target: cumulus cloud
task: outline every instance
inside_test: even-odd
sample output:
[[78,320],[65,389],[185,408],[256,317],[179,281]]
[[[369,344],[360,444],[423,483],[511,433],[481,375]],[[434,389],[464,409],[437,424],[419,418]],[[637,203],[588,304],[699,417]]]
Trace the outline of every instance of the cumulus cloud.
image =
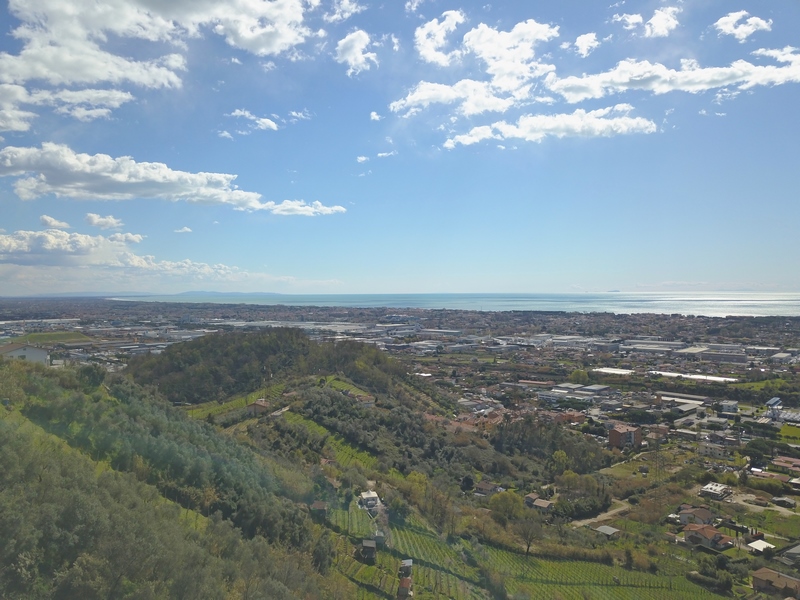
[[661,9],[656,10],[653,17],[645,24],[645,37],[666,37],[675,29],[680,25],[676,15],[683,10],[679,7],[666,7]]
[[12,234],[0,235],[0,263],[15,264],[32,264],[57,265],[82,264],[91,265],[115,263],[120,253],[127,251],[126,243],[131,240],[117,235],[109,237],[70,233],[56,229],[48,229],[43,231],[17,231]]
[[499,140],[516,139],[533,142],[540,142],[547,137],[551,136],[560,138],[569,136],[604,137],[637,133],[653,133],[658,130],[655,124],[648,119],[628,116],[633,107],[625,103],[616,106],[590,111],[579,109],[570,114],[534,115],[523,115],[514,125],[501,120],[489,126],[479,126],[462,135],[458,135],[448,140],[444,145],[446,149],[452,149],[459,145],[471,145],[487,139]]
[[110,215],[103,217],[95,213],[87,213],[85,219],[88,224],[102,229],[115,229],[120,228],[124,225],[122,221]]
[[338,42],[336,50],[336,61],[340,63],[348,65],[347,75],[351,76],[370,69],[370,63],[378,64],[377,54],[370,52],[365,52],[370,43],[370,38],[369,34],[362,30],[356,30]]
[[469,116],[489,111],[502,112],[529,99],[534,79],[554,70],[553,66],[536,60],[535,45],[558,36],[558,27],[542,24],[531,19],[517,24],[509,31],[503,31],[481,24],[466,33],[463,39],[463,48],[458,52],[474,54],[485,65],[487,80],[463,79],[453,84],[445,84],[422,81],[412,88],[405,97],[390,104],[390,110],[410,116],[433,104],[457,104],[457,112]]
[[31,200],[47,194],[75,199],[110,200],[159,199],[211,205],[229,205],[238,210],[252,211],[264,210],[277,214],[323,215],[346,211],[342,206],[327,207],[317,202],[309,204],[302,200],[286,200],[279,204],[273,201],[263,202],[259,193],[240,190],[234,185],[235,175],[220,173],[193,173],[173,170],[163,163],[137,162],[130,157],[114,158],[104,154],[89,155],[75,152],[66,145],[44,143],[41,148],[7,147],[0,150],[0,177],[6,176],[19,177],[14,184],[15,191],[22,200]]
[[22,85],[5,83],[0,85],[0,131],[29,131],[31,120],[38,115],[34,112],[23,109],[22,106],[53,106],[56,113],[70,116],[85,123],[98,118],[108,118],[112,110],[134,99],[131,93],[114,90],[84,89],[80,90],[35,90],[30,92]]
[[40,223],[44,226],[51,229],[66,229],[71,228],[69,224],[63,221],[60,221],[54,218],[47,215],[40,215]]
[[185,226],[181,228],[174,230],[174,233],[178,233],[180,234],[187,233],[191,233],[192,229],[188,227]]
[[380,121],[383,117],[373,110],[370,114],[370,120],[375,121]]
[[464,23],[466,18],[463,12],[456,10],[451,10],[443,13],[441,22],[436,18],[417,28],[415,32],[415,46],[423,60],[442,66],[448,66],[452,60],[457,59],[461,52],[456,50],[446,53],[441,50],[447,43],[447,35],[455,31],[459,24]]
[[601,44],[597,39],[596,33],[592,32],[578,36],[574,44],[579,55],[585,58]]
[[639,14],[616,14],[612,17],[612,21],[622,23],[624,29],[628,30],[632,30],[644,23],[643,17]]
[[144,236],[139,234],[125,233],[116,233],[108,236],[108,240],[119,243],[129,244],[140,243],[144,238]]
[[560,79],[553,74],[547,77],[546,84],[552,91],[561,95],[570,103],[574,103],[632,90],[645,90],[657,94],[679,91],[694,93],[736,85],[742,91],[756,86],[779,85],[791,82],[800,82],[800,55],[795,48],[787,47],[780,50],[761,49],[752,53],[756,56],[774,59],[783,65],[756,65],[744,60],[738,60],[726,67],[702,67],[694,60],[683,59],[680,70],[671,69],[659,63],[629,59],[621,61],[611,70],[593,75],[573,76]]
[[[210,0],[155,2],[147,0],[39,0],[34,3],[12,0],[8,10],[19,23],[11,32],[21,46],[17,53],[0,52],[0,84],[27,86],[32,82],[53,86],[54,90],[44,90],[33,101],[57,107],[57,112],[84,121],[108,117],[114,108],[134,97],[120,90],[84,90],[76,88],[97,86],[117,88],[125,84],[148,88],[177,88],[181,86],[181,72],[186,70],[186,60],[182,54],[187,40],[210,33],[224,38],[230,46],[261,56],[276,55],[292,51],[314,33],[304,23],[305,13],[318,5],[318,0],[281,0],[275,1],[229,0],[223,3]],[[34,115],[20,107],[20,101],[5,105],[0,91],[0,128],[12,131],[26,131]],[[124,53],[114,51],[107,42],[110,37],[123,40]],[[77,102],[65,96],[88,93],[96,97]],[[96,104],[98,94],[116,94],[115,98]],[[177,50],[158,55],[167,43]]]
[[408,0],[405,4],[405,10],[408,12],[416,12],[419,7],[425,0]]
[[363,163],[369,160],[370,159],[366,156],[358,156],[356,159],[358,163]]
[[269,118],[255,116],[250,112],[244,109],[237,109],[230,113],[225,115],[229,117],[243,118],[251,122],[252,129],[263,130],[277,130],[278,128],[277,124]]
[[758,31],[771,31],[772,24],[772,20],[765,20],[755,16],[747,18],[749,14],[746,10],[733,12],[721,18],[713,24],[718,31],[720,35],[730,35],[735,37],[740,43],[744,43],[748,37]]
[[324,15],[323,18],[326,22],[335,23],[346,20],[352,16],[366,10],[366,7],[360,5],[354,0],[334,0],[332,12]]

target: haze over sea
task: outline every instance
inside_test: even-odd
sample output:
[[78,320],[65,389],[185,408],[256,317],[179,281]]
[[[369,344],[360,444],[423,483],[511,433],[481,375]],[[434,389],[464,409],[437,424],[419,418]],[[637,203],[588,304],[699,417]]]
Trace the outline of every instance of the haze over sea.
[[484,311],[558,311],[587,313],[598,312],[621,314],[645,313],[714,316],[800,316],[800,293],[723,292],[681,293],[622,293],[616,292],[569,294],[505,294],[501,293],[439,294],[305,294],[301,295],[188,292],[179,295],[122,297],[115,299],[160,302],[178,302],[332,307],[370,307],[473,310]]

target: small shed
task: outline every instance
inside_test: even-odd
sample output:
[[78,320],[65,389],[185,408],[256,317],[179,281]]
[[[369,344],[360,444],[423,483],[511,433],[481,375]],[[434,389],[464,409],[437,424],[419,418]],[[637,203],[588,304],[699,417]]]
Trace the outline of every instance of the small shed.
[[370,561],[374,561],[376,557],[377,551],[376,542],[373,540],[363,539],[361,547],[361,555],[364,560]]
[[361,493],[360,500],[363,506],[370,508],[377,506],[379,502],[379,498],[377,493],[373,491],[369,490]]
[[607,539],[614,539],[618,538],[620,534],[620,530],[606,525],[603,525],[596,528],[595,531],[606,536]]
[[269,405],[264,398],[261,398],[256,400],[252,403],[247,406],[247,411],[250,416],[255,416],[260,415],[266,413],[269,409]]
[[413,564],[413,559],[406,559],[401,561],[400,565],[399,574],[401,578],[406,577],[411,577]]

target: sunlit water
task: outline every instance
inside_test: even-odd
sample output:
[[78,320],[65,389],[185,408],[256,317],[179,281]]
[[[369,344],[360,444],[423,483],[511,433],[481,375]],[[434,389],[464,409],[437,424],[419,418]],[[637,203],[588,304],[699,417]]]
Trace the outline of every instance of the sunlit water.
[[328,294],[316,295],[250,294],[207,294],[203,293],[162,296],[131,297],[123,299],[142,301],[305,306],[346,307],[372,307],[475,310],[484,311],[529,311],[600,312],[623,314],[643,313],[718,316],[800,316],[800,294],[796,293],[609,293],[577,294]]

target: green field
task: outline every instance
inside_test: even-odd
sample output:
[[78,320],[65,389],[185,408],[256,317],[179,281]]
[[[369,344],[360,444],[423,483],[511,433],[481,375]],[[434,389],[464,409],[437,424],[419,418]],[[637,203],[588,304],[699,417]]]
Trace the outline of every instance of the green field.
[[[260,398],[265,398],[268,402],[273,403],[281,397],[285,386],[282,384],[277,384],[257,391],[242,397],[232,399],[223,403],[213,402],[208,402],[187,407],[185,409],[190,417],[196,419],[204,419],[224,414],[233,410],[243,408]],[[276,409],[282,407],[276,405]]]
[[348,443],[339,435],[332,433],[322,426],[291,411],[287,411],[283,416],[288,422],[305,426],[309,432],[317,434],[321,436],[328,436],[326,440],[326,445],[334,454],[336,462],[344,469],[352,465],[357,465],[367,469],[374,469],[378,462],[376,458],[369,453],[359,450]]
[[345,391],[351,394],[365,396],[371,395],[369,393],[348,382],[340,380],[337,376],[331,375],[326,377],[326,385],[339,391]]
[[391,526],[386,550],[378,550],[376,565],[364,565],[358,558],[356,549],[342,537],[338,542],[335,568],[360,588],[356,598],[373,599],[392,597],[396,592],[398,581],[396,573],[399,560],[409,558],[413,560],[414,597],[420,599],[482,600],[488,598],[485,583],[486,574],[491,573],[494,581],[503,585],[510,598],[547,598],[612,600],[710,599],[718,596],[690,582],[681,575],[654,574],[591,562],[549,560],[488,546],[482,546],[460,539],[451,544],[412,517],[407,524]]
[[92,338],[78,332],[72,332],[61,331],[57,332],[33,333],[17,338],[10,339],[5,343],[19,343],[42,344],[85,342],[92,341]]
[[797,443],[800,439],[800,427],[786,423],[781,427],[780,436],[781,440],[791,443]]

